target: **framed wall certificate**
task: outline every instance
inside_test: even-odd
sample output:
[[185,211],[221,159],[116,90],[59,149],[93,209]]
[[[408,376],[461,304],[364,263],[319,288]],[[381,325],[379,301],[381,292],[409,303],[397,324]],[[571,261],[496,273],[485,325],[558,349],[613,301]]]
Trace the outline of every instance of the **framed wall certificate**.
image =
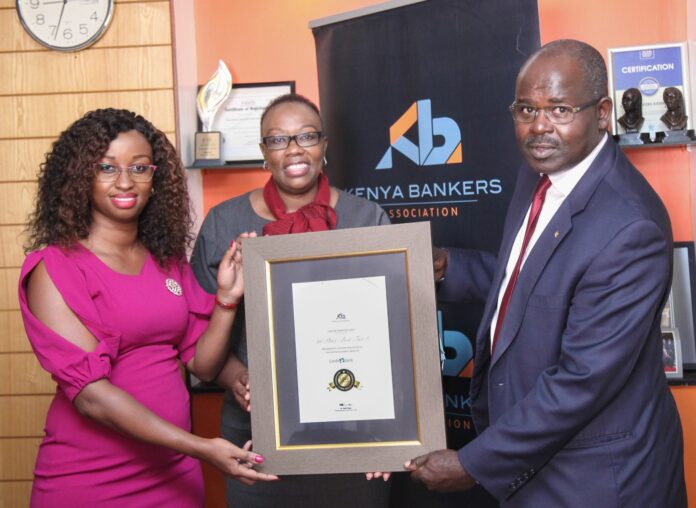
[[218,112],[213,121],[211,130],[222,132],[222,160],[229,164],[251,164],[261,165],[263,158],[259,147],[260,139],[260,118],[267,105],[275,98],[288,93],[294,92],[295,81],[283,82],[234,84],[227,99]]
[[428,222],[246,239],[244,243],[245,302],[252,404],[252,431],[255,450],[267,458],[259,470],[276,474],[335,473],[402,470],[404,461],[427,452],[446,447],[430,232]]

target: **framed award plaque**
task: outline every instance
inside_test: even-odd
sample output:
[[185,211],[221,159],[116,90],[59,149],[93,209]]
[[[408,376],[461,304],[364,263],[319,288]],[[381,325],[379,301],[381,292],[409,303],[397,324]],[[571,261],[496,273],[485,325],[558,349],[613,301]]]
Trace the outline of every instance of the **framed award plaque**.
[[243,243],[247,332],[252,403],[252,431],[255,449],[267,459],[258,470],[275,474],[337,473],[402,470],[404,462],[421,454],[446,447],[434,283],[429,222],[246,239]]

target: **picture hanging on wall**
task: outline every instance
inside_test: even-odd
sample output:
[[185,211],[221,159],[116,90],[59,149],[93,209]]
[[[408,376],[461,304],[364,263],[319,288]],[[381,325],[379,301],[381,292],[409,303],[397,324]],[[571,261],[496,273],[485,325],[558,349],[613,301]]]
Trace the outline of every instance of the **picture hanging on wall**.
[[645,145],[690,144],[696,142],[690,93],[688,58],[688,48],[686,42],[668,44],[657,44],[628,47],[610,48],[608,54],[608,63],[610,96],[614,104],[613,126],[612,131],[621,145]]
[[[670,307],[669,314],[670,327],[662,327],[676,330],[680,338],[684,371],[696,370],[696,346],[695,325],[696,311],[694,304],[694,295],[696,295],[696,261],[693,242],[675,242],[673,254],[673,274],[671,290],[667,305]],[[663,312],[663,323],[665,317]]]
[[280,82],[234,84],[228,97],[217,113],[212,123],[211,130],[222,132],[222,159],[226,165],[247,167],[261,165],[264,160],[259,146],[260,140],[260,122],[261,116],[266,107],[271,101],[280,96],[295,91],[295,81],[290,81]]
[[662,341],[662,354],[663,366],[666,377],[670,379],[679,379],[683,378],[683,367],[681,345],[678,330],[663,330],[661,335]]

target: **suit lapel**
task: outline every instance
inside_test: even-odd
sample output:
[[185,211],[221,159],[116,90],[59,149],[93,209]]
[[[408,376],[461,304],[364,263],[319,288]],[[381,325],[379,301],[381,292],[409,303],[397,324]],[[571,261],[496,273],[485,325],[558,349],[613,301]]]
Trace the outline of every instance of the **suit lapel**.
[[476,339],[476,356],[473,377],[475,377],[487,363],[490,355],[490,343],[489,339],[492,317],[497,307],[497,299],[505,272],[506,265],[517,231],[522,227],[527,211],[530,207],[533,191],[538,181],[538,175],[527,166],[523,165],[520,170],[513,195],[506,215],[504,232],[497,258],[498,262],[491,285],[491,289],[483,312]]
[[566,200],[545,229],[530,252],[521,270],[498,337],[492,360],[493,365],[507,349],[515,338],[520,327],[525,313],[529,297],[537,281],[556,248],[572,229],[572,222],[568,204]]
[[[495,351],[491,360],[491,367],[498,361],[514,340],[522,323],[529,298],[538,280],[556,249],[572,229],[573,217],[584,210],[599,184],[604,178],[609,170],[615,166],[619,148],[610,138],[587,171],[553,217],[530,252],[521,270],[501,329],[498,337]],[[506,230],[505,245],[509,244],[504,263],[499,262],[496,277],[495,289],[490,294],[487,303],[485,316],[488,330],[490,327],[490,321],[497,305],[497,298],[512,242],[521,224],[521,220],[516,220],[517,227],[512,230]],[[530,202],[536,177],[532,177],[532,187],[524,190],[527,194],[526,207],[521,213],[523,219]],[[488,310],[492,305],[493,311]]]

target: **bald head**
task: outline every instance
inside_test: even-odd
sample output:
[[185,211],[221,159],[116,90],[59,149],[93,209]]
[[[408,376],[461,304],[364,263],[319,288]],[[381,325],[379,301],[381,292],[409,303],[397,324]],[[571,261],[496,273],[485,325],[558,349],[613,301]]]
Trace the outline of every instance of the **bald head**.
[[526,62],[521,69],[520,74],[535,61],[542,58],[553,58],[561,56],[565,56],[574,60],[579,64],[582,74],[583,84],[592,99],[598,99],[608,95],[608,82],[606,65],[600,53],[593,47],[581,41],[570,39],[562,39],[548,43],[535,52]]

